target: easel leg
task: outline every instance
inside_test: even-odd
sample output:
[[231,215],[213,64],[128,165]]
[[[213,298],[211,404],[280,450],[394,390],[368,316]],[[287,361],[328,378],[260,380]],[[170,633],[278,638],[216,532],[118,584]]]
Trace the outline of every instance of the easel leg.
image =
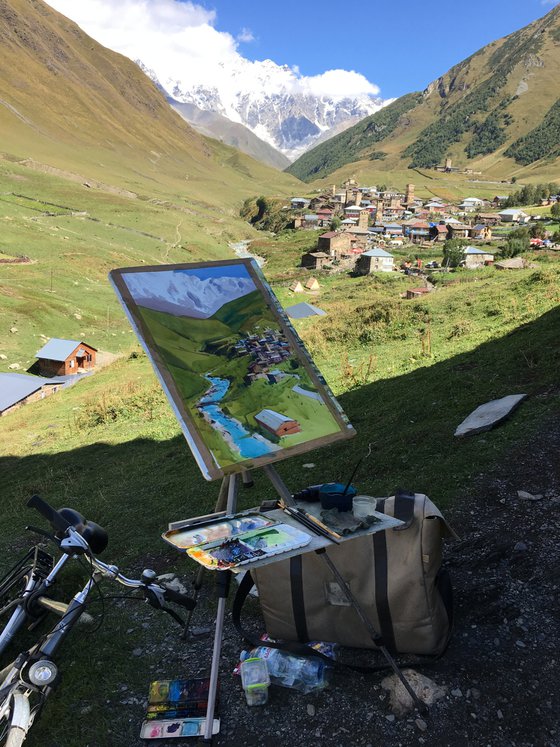
[[[220,486],[220,489],[217,501],[214,509],[214,513],[220,512],[226,509],[228,495],[229,477],[224,477]],[[199,593],[202,587],[205,573],[205,568],[201,565],[197,572],[197,574],[193,583],[194,593],[194,601],[197,602]],[[184,641],[188,639],[189,631],[192,618],[194,612],[194,608],[189,610],[186,619],[185,624],[183,628],[182,639]]]
[[338,570],[333,562],[326,552],[325,548],[316,550],[316,554],[322,557],[335,577],[341,589],[356,612],[366,627],[373,642],[383,655],[394,672],[399,678],[401,682],[411,697],[420,713],[427,713],[428,709],[425,703],[420,700],[396,663],[393,657],[383,644],[382,638],[373,626],[357,600],[354,596],[345,580]]
[[[217,613],[209,688],[208,701],[205,724],[204,741],[211,742],[217,691],[225,611],[231,576],[230,571],[215,571],[218,575],[216,581],[219,596]],[[227,494],[227,505],[226,510],[228,515],[235,513],[237,491],[236,490],[236,474],[228,477]]]

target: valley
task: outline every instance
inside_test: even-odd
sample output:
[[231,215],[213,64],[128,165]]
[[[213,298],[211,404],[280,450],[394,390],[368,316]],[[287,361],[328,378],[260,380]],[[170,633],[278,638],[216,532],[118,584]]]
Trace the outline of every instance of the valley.
[[[501,107],[497,99],[473,115],[482,129],[463,131],[433,158],[425,158],[436,112],[456,116],[466,111],[462,94],[493,58],[496,65],[509,55],[516,73],[503,88],[510,94],[531,30],[472,57],[427,92],[404,97],[305,154],[285,173],[192,129],[170,106],[161,91],[129,60],[105,48],[39,0],[2,0],[0,89],[0,375],[36,371],[36,352],[52,337],[86,343],[112,361],[69,387],[0,416],[1,517],[0,550],[10,560],[30,546],[24,527],[38,519],[23,505],[36,492],[57,506],[74,506],[107,529],[111,540],[102,558],[137,576],[145,566],[177,575],[188,587],[197,567],[162,541],[168,522],[213,511],[219,483],[204,481],[166,397],[107,277],[112,269],[230,259],[242,248],[262,259],[264,276],[284,309],[303,302],[319,308],[326,314],[290,321],[357,431],[357,436],[277,463],[279,473],[293,491],[326,481],[346,481],[360,458],[371,452],[354,479],[361,492],[384,497],[400,486],[428,494],[443,510],[457,516],[466,535],[451,555],[459,585],[459,636],[441,675],[452,688],[465,676],[483,681],[484,720],[471,717],[477,704],[446,702],[450,725],[462,739],[473,728],[478,744],[527,744],[536,722],[555,728],[542,702],[550,680],[526,662],[534,656],[545,666],[537,608],[525,612],[519,599],[528,578],[529,596],[552,594],[558,547],[550,541],[560,408],[560,254],[552,185],[560,192],[559,159],[546,137],[546,154],[528,164],[505,152],[536,153],[541,123],[554,128],[558,82],[551,76],[558,8],[541,25],[546,62],[523,70],[529,93],[536,88],[542,104],[526,108],[527,91]],[[137,744],[149,680],[205,670],[209,639],[181,642],[171,620],[123,599],[92,599],[91,615],[105,624],[63,648],[64,678],[26,742],[31,747],[126,747]],[[216,422],[201,424],[216,440],[221,425],[236,437],[251,395],[254,414],[269,406],[270,385],[262,378],[246,386],[238,357],[220,361],[219,348],[231,333],[230,317],[203,320],[216,329],[216,351],[177,334],[166,313],[144,310],[166,340],[169,358],[180,366],[187,400]],[[487,703],[494,672],[479,673],[469,642],[484,629],[486,643],[499,636],[512,662],[525,655],[519,675],[504,665],[500,676],[521,678],[508,703]],[[273,373],[277,401],[295,421],[299,409],[313,437],[326,428],[311,382],[296,380],[285,361]],[[296,715],[290,736],[311,745],[346,743],[350,737],[340,730],[319,735],[306,699],[285,690],[267,712],[276,728],[285,726],[287,711]],[[333,714],[328,726],[339,730],[338,715],[344,713],[358,746],[371,744],[357,702],[382,695],[377,682],[357,675],[347,703],[336,709],[337,689],[317,697],[317,714]],[[476,438],[455,439],[454,428],[480,403],[520,392],[529,395],[517,412],[499,427]],[[255,732],[240,691],[225,668],[223,745],[252,738]],[[380,699],[378,731],[387,743],[420,744],[415,723],[387,721]],[[476,235],[477,216],[501,212],[498,196],[526,215],[520,224],[498,220],[490,235]],[[494,151],[468,158],[464,150],[491,129],[493,111],[509,137]],[[240,493],[242,509],[276,496],[268,480],[256,469],[254,489]],[[380,248],[391,257],[391,271],[356,272],[357,257]],[[216,609],[210,584],[203,591],[195,625],[206,625]],[[302,266],[302,258],[316,253],[323,233],[334,233],[321,264]],[[237,659],[242,643],[234,632],[226,640],[227,667]],[[468,268],[464,250],[467,244],[492,257]],[[546,495],[539,505],[510,498],[518,489]],[[526,541],[533,570],[526,572],[513,543]],[[495,266],[511,248],[522,265],[501,271]],[[517,644],[525,627],[534,638],[525,652]],[[365,219],[345,217],[350,206],[367,209]],[[69,573],[69,588],[85,573],[77,564]],[[234,343],[249,350],[254,341],[239,334]],[[223,414],[234,388],[244,395]],[[527,700],[524,679],[540,683]],[[225,459],[235,461],[236,451],[219,444]],[[473,573],[489,578],[489,588],[473,582]],[[541,183],[549,186],[546,200],[534,192]],[[465,234],[453,246],[457,221]],[[479,606],[495,617],[477,619]],[[509,597],[490,607],[506,587]]]

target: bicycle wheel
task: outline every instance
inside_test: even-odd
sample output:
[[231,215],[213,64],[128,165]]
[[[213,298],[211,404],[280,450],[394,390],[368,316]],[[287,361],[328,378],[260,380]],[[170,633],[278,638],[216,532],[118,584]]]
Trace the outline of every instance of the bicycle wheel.
[[6,701],[0,709],[1,714],[0,721],[0,744],[4,747],[21,747],[33,722],[33,717],[29,700],[29,694],[16,690],[7,697]]

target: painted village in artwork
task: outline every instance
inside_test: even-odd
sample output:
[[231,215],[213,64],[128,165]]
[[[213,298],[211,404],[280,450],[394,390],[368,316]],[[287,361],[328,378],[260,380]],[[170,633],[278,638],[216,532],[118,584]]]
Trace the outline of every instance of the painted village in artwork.
[[235,263],[221,266],[126,273],[123,279],[136,305],[138,314],[146,327],[190,418],[185,424],[191,434],[193,429],[211,453],[217,467],[221,468],[242,461],[271,455],[275,452],[340,432],[341,428],[325,401],[329,393],[318,391],[302,361],[301,355],[288,341],[276,316],[244,264]]

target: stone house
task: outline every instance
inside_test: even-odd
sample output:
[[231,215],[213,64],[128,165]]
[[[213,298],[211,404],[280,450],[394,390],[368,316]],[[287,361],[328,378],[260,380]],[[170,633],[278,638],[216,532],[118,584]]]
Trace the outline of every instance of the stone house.
[[466,246],[463,251],[464,260],[461,263],[467,268],[477,268],[494,262],[494,255],[484,250],[471,246]]
[[343,231],[341,232],[332,231],[318,236],[317,252],[324,252],[331,256],[335,256],[336,253],[349,253],[351,248],[352,238],[348,233]]
[[385,272],[391,272],[394,267],[394,260],[393,255],[378,247],[362,253],[358,259],[356,265],[356,273],[362,275],[380,271]]
[[329,264],[332,260],[330,255],[321,251],[316,252],[309,252],[304,254],[301,259],[301,266],[307,269],[320,270],[327,264]]
[[27,403],[40,400],[56,392],[64,386],[64,380],[50,379],[25,374],[11,373],[0,373],[0,416],[3,416]]

